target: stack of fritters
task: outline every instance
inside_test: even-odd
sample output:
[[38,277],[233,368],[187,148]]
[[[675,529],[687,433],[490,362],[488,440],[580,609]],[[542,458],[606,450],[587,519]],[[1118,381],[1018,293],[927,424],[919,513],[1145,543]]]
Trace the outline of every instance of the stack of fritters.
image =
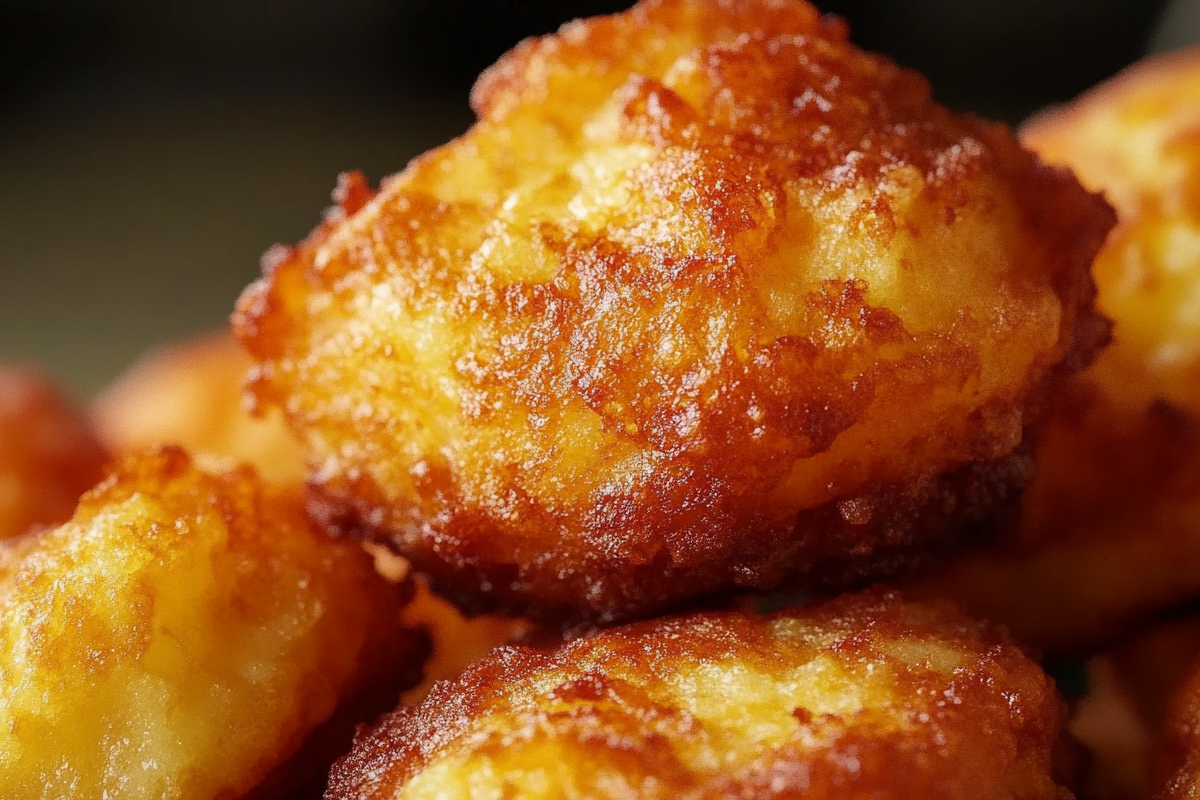
[[[1199,783],[1200,677],[1168,703],[1191,655],[1196,622],[1177,607],[1200,596],[1200,537],[1200,110],[1200,60],[1183,56],[1135,71],[1022,133],[941,108],[920,76],[850,45],[845,25],[799,0],[646,0],[624,14],[574,23],[516,48],[482,76],[471,98],[479,123],[373,190],[360,174],[343,175],[324,223],[297,248],[274,248],[233,314],[233,331],[154,353],[98,399],[89,423],[30,377],[0,378],[0,538],[0,616],[0,796],[15,798],[476,798],[1071,798],[1188,797]],[[1038,661],[1043,652],[1090,660],[1093,690],[1074,718]],[[74,498],[98,479],[105,448],[120,459],[62,528]],[[246,372],[255,420],[238,403]],[[784,597],[810,604],[758,613]],[[1164,611],[1182,618],[1145,632]]]

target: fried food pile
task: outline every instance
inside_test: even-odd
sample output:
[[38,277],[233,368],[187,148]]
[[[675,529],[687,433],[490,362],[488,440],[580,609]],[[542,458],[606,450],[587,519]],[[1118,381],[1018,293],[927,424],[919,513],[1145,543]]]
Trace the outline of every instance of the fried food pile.
[[333,207],[307,241],[267,252],[263,276],[238,299],[230,330],[170,345],[139,361],[81,414],[41,377],[0,370],[0,797],[237,800],[501,797],[728,798],[732,797],[1173,800],[1200,787],[1200,605],[1200,51],[1149,62],[1014,132],[936,105],[923,78],[850,44],[846,25],[800,0],[645,0],[623,14],[581,21],[519,45],[482,76],[471,97],[478,124],[373,189],[357,172],[341,176]]
[[265,278],[242,295],[234,320],[236,333],[258,363],[253,390],[262,408],[283,408],[309,462],[314,511],[330,526],[388,543],[463,605],[608,621],[653,613],[735,587],[769,588],[786,578],[814,586],[885,574],[990,514],[1023,485],[1030,468],[1021,440],[1038,401],[1102,342],[1107,326],[1093,311],[1090,263],[1112,223],[1110,210],[1064,171],[1043,167],[1001,126],[954,114],[933,102],[925,79],[850,45],[845,26],[801,2],[656,0],[522,44],[484,74],[471,96],[479,121],[466,135],[421,157],[374,195],[357,175],[343,179],[338,208],[302,245],[269,254]]

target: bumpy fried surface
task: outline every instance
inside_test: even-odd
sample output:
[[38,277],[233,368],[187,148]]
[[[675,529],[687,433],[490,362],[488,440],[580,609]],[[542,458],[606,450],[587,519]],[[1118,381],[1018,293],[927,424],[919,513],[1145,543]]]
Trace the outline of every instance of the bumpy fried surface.
[[322,514],[332,524],[384,536],[447,593],[468,600],[608,619],[656,610],[731,585],[764,586],[788,576],[859,575],[921,547],[923,540],[983,514],[1022,477],[1021,464],[1006,460],[1020,442],[1029,398],[1057,363],[1085,361],[1104,329],[1090,313],[1089,263],[1110,224],[1110,211],[1064,172],[1039,166],[1003,127],[953,115],[933,102],[924,79],[850,45],[845,27],[798,0],[648,0],[627,13],[570,24],[556,35],[523,43],[482,76],[471,97],[480,121],[465,136],[415,161],[373,197],[359,176],[343,181],[339,209],[299,248],[275,251],[235,313],[235,329],[261,366],[254,390],[262,405],[283,407],[305,447]]
[[92,407],[92,417],[102,439],[115,452],[125,452],[168,443],[180,444],[192,452],[205,452],[228,456],[253,465],[266,479],[278,482],[299,482],[304,474],[302,455],[279,414],[261,418],[250,415],[243,406],[242,386],[253,362],[229,332],[217,332],[163,347],[146,355],[101,394]]
[[1112,637],[1147,615],[1200,595],[1200,79],[1200,49],[1144,62],[1065,107],[1035,120],[1022,134],[1045,158],[1072,166],[1088,188],[1103,189],[1118,208],[1119,222],[1095,263],[1100,309],[1114,319],[1114,342],[1063,394],[1036,449],[1038,472],[1026,495],[1019,531],[1013,539],[973,555],[931,579],[938,591],[952,595],[971,612],[1007,622],[1016,633],[1051,650],[1080,650]]
[[819,607],[764,616],[735,613],[694,614],[611,629],[549,653],[505,647],[473,666],[454,684],[439,684],[421,706],[399,710],[359,737],[331,774],[328,800],[438,797],[589,798],[869,797],[876,798],[1060,798],[1051,770],[1063,707],[1052,685],[1037,666],[995,633],[942,607],[902,603],[895,595],[869,593],[844,597]]
[[1158,779],[1154,796],[1158,800],[1193,800],[1200,797],[1200,662],[1195,662],[1192,666],[1187,680],[1171,699],[1168,709],[1164,738],[1165,742],[1155,765]]
[[25,800],[76,797],[165,798],[235,798],[261,782],[346,700],[359,697],[381,673],[415,673],[422,655],[421,645],[397,625],[402,593],[375,575],[369,557],[355,544],[331,542],[310,527],[296,498],[264,486],[249,468],[204,472],[179,449],[167,449],[126,459],[111,476],[84,497],[74,518],[58,529],[15,541],[0,551],[0,796]]
[[100,480],[106,455],[86,419],[48,379],[26,368],[0,365],[0,540],[19,536],[33,528],[60,524],[70,517],[81,494]]

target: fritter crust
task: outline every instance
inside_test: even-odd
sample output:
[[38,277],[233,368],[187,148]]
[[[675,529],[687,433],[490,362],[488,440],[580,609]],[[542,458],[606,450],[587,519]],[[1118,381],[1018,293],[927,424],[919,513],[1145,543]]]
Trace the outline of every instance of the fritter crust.
[[613,628],[550,653],[504,647],[469,669],[457,682],[437,685],[422,706],[398,710],[358,737],[353,750],[332,771],[327,800],[367,800],[501,796],[511,798],[727,798],[731,797],[878,798],[1058,798],[1071,796],[1050,777],[1063,708],[1049,678],[1000,634],[940,606],[905,604],[894,594],[870,593],[843,597],[818,607],[762,616],[729,612],[696,614]]
[[1109,208],[1064,172],[1039,165],[1004,127],[954,115],[933,102],[923,78],[851,46],[844,24],[792,0],[647,0],[624,14],[572,23],[553,36],[524,42],[481,77],[471,97],[480,121],[463,137],[418,159],[373,197],[361,176],[345,176],[328,219],[300,247],[270,252],[263,280],[246,290],[234,316],[235,330],[260,365],[252,389],[261,406],[283,408],[305,447],[316,512],[334,528],[362,530],[391,543],[451,597],[478,605],[609,620],[657,611],[730,586],[769,586],[788,576],[813,583],[833,574],[861,578],[902,562],[930,538],[975,520],[1013,490],[1013,462],[1031,402],[1057,365],[1084,363],[1106,332],[1091,308],[1090,262],[1112,222]]
[[1186,681],[1171,698],[1167,712],[1163,746],[1159,752],[1156,766],[1155,800],[1192,800],[1200,795],[1200,661],[1193,663]]
[[101,479],[106,455],[85,417],[50,380],[30,369],[11,365],[0,365],[0,540],[19,536],[34,528],[57,525],[69,519],[81,494]]
[[303,457],[280,413],[254,417],[245,410],[242,387],[253,362],[229,331],[220,331],[177,342],[148,353],[102,392],[92,406],[92,419],[102,439],[113,452],[123,453],[164,444],[179,444],[192,453],[205,452],[231,457],[253,465],[264,478],[278,483],[298,483],[304,479]]
[[932,592],[951,595],[970,612],[1005,622],[1021,637],[1058,652],[1087,650],[1126,631],[1143,618],[1200,595],[1200,61],[1200,48],[1145,61],[1066,106],[1035,119],[1021,134],[1045,159],[1071,166],[1089,188],[1104,190],[1117,207],[1120,221],[1094,264],[1100,309],[1115,321],[1113,344],[1061,394],[1036,447],[1037,475],[1026,494],[1018,532],[995,546],[985,548],[930,577]]
[[234,798],[260,783],[345,701],[365,697],[378,681],[418,675],[424,641],[397,625],[403,592],[374,575],[370,558],[355,544],[332,542],[309,526],[297,497],[263,485],[250,468],[200,469],[179,449],[126,458],[106,480],[84,497],[73,520],[59,528],[0,547],[0,796],[28,800],[74,797],[169,798]]

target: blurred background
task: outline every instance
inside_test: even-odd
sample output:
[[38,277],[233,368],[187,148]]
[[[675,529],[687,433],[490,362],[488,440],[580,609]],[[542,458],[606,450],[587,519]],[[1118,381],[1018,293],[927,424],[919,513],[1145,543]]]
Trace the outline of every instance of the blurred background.
[[[240,289],[258,274],[258,255],[274,242],[296,242],[317,222],[339,170],[363,169],[374,184],[418,153],[463,131],[471,121],[466,97],[475,76],[522,37],[549,32],[571,18],[620,10],[629,2],[526,0],[262,0],[0,0],[0,359],[40,362],[82,397],[94,392],[153,344],[223,324]],[[927,74],[939,99],[953,107],[1014,123],[1047,104],[1065,101],[1152,50],[1166,50],[1200,40],[1200,0],[826,0],[821,7],[849,19],[856,42]]]

